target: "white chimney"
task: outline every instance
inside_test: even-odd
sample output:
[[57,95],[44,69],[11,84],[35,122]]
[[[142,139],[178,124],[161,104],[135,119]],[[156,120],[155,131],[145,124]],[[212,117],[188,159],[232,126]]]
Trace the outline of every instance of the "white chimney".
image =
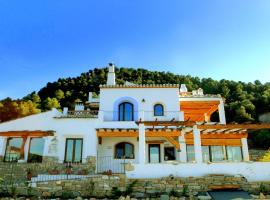
[[204,95],[203,90],[202,88],[199,88],[197,92],[198,92],[198,95],[203,96]]
[[114,64],[110,63],[109,64],[109,71],[107,77],[107,85],[115,85],[115,68]]
[[193,96],[197,96],[198,95],[198,91],[197,90],[193,90],[192,93]]
[[181,94],[183,92],[184,93],[188,92],[188,90],[185,84],[181,84],[180,90]]

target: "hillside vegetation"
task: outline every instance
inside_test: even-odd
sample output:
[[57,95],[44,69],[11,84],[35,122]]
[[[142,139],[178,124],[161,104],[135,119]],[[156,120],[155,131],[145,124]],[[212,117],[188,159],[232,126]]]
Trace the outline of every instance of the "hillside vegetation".
[[[137,84],[163,84],[167,83],[174,84],[180,84],[185,83],[190,91],[195,89],[202,88],[205,94],[221,94],[225,99],[225,106],[227,122],[236,122],[240,123],[247,122],[253,122],[258,120],[258,116],[263,113],[270,112],[270,83],[263,84],[258,80],[253,83],[235,82],[237,81],[223,80],[217,81],[210,78],[205,78],[201,79],[197,77],[178,75],[168,72],[164,72],[150,71],[145,69],[121,68],[116,68],[116,80],[118,84],[122,84],[126,81],[133,82]],[[99,91],[99,84],[106,84],[107,68],[96,68],[73,78],[60,78],[56,81],[52,83],[49,83],[39,91],[30,94],[21,99],[15,100],[8,98],[0,101],[0,121],[6,121],[39,112],[49,110],[54,107],[60,109],[64,107],[73,108],[76,100],[86,101],[88,97],[88,92],[91,91],[98,95]]]

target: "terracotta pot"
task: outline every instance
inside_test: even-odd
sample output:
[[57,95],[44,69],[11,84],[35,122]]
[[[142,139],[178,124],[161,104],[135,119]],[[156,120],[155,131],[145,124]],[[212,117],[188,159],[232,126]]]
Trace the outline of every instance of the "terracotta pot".
[[28,172],[27,175],[27,180],[29,180],[30,181],[32,177],[32,173],[30,172]]
[[78,175],[87,175],[88,174],[88,170],[84,169],[82,171],[81,169],[78,173]]
[[72,173],[72,169],[70,168],[66,168],[66,174],[71,174]]
[[55,169],[51,170],[49,170],[49,174],[51,175],[55,175],[59,174],[59,170]]

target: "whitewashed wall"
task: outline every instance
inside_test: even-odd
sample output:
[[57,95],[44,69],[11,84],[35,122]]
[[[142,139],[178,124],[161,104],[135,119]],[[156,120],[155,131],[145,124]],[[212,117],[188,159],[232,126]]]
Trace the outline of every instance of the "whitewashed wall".
[[192,163],[170,164],[148,164],[142,165],[138,164],[134,164],[136,170],[127,172],[127,177],[132,178],[156,178],[167,177],[171,175],[178,177],[199,177],[211,174],[239,175],[244,176],[249,181],[270,181],[270,162],[248,162],[244,163],[242,162],[240,163],[216,163],[208,164],[204,163],[200,164]]
[[[55,131],[55,137],[45,137],[44,156],[57,156],[60,161],[64,160],[66,138],[83,138],[83,149],[82,158],[84,159],[88,156],[96,156],[97,152],[97,140],[95,128],[98,123],[98,119],[82,118],[72,118],[55,118],[55,116],[59,116],[61,113],[54,109],[55,110],[34,115],[3,123],[0,124],[0,131],[17,131],[28,130],[32,131],[37,130],[41,130],[46,131],[51,130]],[[5,150],[5,146],[6,138],[1,136],[0,145],[0,155],[4,156]],[[25,147],[26,153],[26,160],[27,158],[28,145],[27,143]]]
[[[121,142],[128,142],[134,145],[134,153],[135,159],[127,159],[133,163],[138,163],[139,144],[136,137],[109,137],[107,138],[102,138],[102,144],[99,144],[98,147],[98,156],[102,156],[100,157],[106,156],[114,158],[115,149],[115,145]],[[148,137],[147,136],[146,141],[160,140],[164,140],[165,142],[161,144],[160,145],[160,156],[161,162],[164,162],[164,147],[173,147],[173,145],[166,141],[164,138],[160,137]],[[146,143],[145,145],[146,151],[146,163],[148,163],[149,159],[148,150],[149,152],[148,145],[150,144]],[[177,152],[175,152],[176,158],[177,160]]]
[[99,144],[98,147],[98,156],[106,156],[113,157],[114,159],[115,151],[115,145],[121,142],[126,142],[130,143],[134,145],[134,155],[135,159],[128,159],[133,162],[136,161],[138,161],[138,142],[136,137],[108,137],[106,138],[102,138],[102,144]]
[[[122,89],[116,88],[101,88],[100,95],[100,111],[103,112],[103,118],[106,121],[110,121],[114,120],[113,117],[113,112],[117,112],[117,107],[115,106],[115,102],[119,101],[119,103],[125,101],[125,99],[129,100],[130,98],[136,101],[138,105],[138,109],[135,108],[135,112],[138,112],[139,117],[143,117],[144,114],[144,120],[152,120],[157,117],[153,116],[154,112],[153,107],[156,103],[160,103],[164,106],[165,116],[157,118],[160,120],[171,120],[172,118],[179,119],[180,114],[179,113],[180,109],[179,108],[179,92],[178,88],[120,88]],[[140,111],[144,111],[143,115]],[[142,102],[144,98],[145,102]]]

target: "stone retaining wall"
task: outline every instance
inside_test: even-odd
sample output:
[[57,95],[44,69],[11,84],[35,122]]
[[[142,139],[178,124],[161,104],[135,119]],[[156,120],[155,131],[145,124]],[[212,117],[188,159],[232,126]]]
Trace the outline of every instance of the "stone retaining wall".
[[[27,179],[27,172],[30,171],[32,175],[32,176],[36,176],[39,174],[65,174],[70,172],[67,172],[67,165],[62,163],[49,162],[43,163],[18,163],[0,162],[0,178],[10,182],[12,181],[19,182],[26,181]],[[95,163],[94,165],[89,162],[84,164],[80,163],[76,164],[71,164],[71,174],[82,175],[80,174],[86,175],[86,174],[90,175],[95,173]]]
[[[262,192],[266,193],[270,191],[270,182],[264,183],[254,182],[248,183],[244,177],[237,176],[211,175],[199,178],[188,177],[190,178],[180,178],[170,177],[158,179],[126,179],[124,175],[119,176],[96,175],[92,177],[84,180],[67,180],[43,182],[32,184],[31,193],[34,195],[49,198],[67,196],[72,197],[80,196],[84,197],[109,198],[114,198],[121,195],[129,195],[136,198],[142,198],[151,197],[155,198],[159,197],[163,194],[167,194],[171,196],[192,196],[197,194],[200,192],[208,191],[214,188],[230,187],[247,191],[251,193],[257,193]],[[17,187],[17,194],[22,195],[29,195],[29,187],[22,185]]]

